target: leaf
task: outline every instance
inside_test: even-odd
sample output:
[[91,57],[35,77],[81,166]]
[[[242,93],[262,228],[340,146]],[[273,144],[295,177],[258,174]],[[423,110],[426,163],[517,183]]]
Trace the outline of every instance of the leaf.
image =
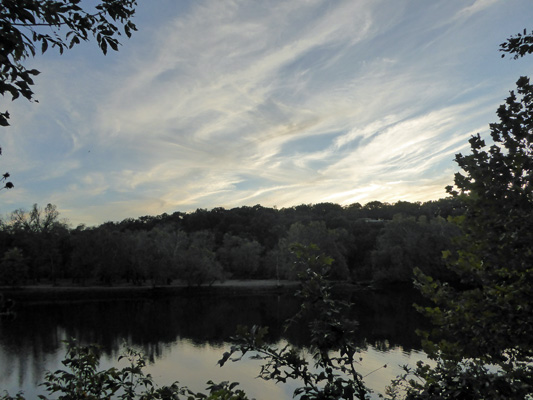
[[100,44],[100,47],[104,55],[108,54],[107,53],[107,43],[104,38]]
[[226,352],[225,352],[222,357],[217,363],[218,364],[222,367],[227,361],[230,358],[231,354],[232,353]]
[[0,126],[9,126],[9,124],[6,117],[5,118],[5,114],[1,114],[0,117]]
[[110,39],[109,38],[108,43],[114,51],[118,51],[118,41],[114,39]]

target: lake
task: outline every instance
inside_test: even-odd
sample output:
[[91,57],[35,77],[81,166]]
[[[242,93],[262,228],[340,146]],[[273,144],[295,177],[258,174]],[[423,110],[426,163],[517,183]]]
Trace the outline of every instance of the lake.
[[[175,381],[194,390],[204,390],[208,381],[237,381],[250,397],[258,400],[279,399],[290,399],[297,384],[278,385],[257,379],[260,361],[248,359],[220,367],[216,363],[230,346],[228,341],[239,325],[260,325],[269,327],[268,342],[281,345],[289,343],[305,350],[308,340],[305,326],[284,332],[284,321],[297,311],[299,304],[291,293],[253,295],[237,292],[214,294],[192,293],[188,295],[110,300],[59,301],[53,302],[19,302],[15,320],[0,323],[0,389],[8,391],[12,395],[23,389],[28,399],[44,392],[38,385],[42,381],[45,371],[59,369],[64,353],[63,340],[73,337],[84,343],[97,343],[104,349],[102,368],[114,365],[124,342],[142,350],[149,361],[146,371],[152,374],[159,384],[169,384]],[[351,292],[343,295],[355,303],[354,316],[359,323],[359,342],[362,360],[359,372],[365,375],[377,369],[364,379],[369,386],[380,391],[400,372],[400,365],[407,364],[413,365],[420,359],[426,359],[414,329],[425,327],[425,322],[412,307],[413,302],[421,302],[411,291],[390,289],[382,292],[365,291]]]

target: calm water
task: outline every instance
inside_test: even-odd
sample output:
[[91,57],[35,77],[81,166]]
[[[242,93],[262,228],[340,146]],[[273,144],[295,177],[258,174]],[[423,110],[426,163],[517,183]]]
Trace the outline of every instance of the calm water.
[[[228,338],[234,334],[237,325],[260,325],[269,327],[269,342],[282,344],[287,342],[305,349],[308,339],[305,327],[284,333],[283,322],[295,313],[298,307],[297,302],[290,293],[282,295],[242,296],[237,295],[212,297],[198,296],[134,300],[19,304],[17,317],[14,321],[0,323],[0,388],[14,394],[22,389],[29,399],[42,392],[38,385],[42,380],[45,371],[60,368],[64,352],[63,340],[73,337],[84,343],[97,343],[105,349],[101,367],[113,366],[124,341],[143,350],[150,362],[147,369],[161,385],[177,381],[195,390],[204,390],[206,381],[238,381],[250,396],[259,400],[292,398],[292,391],[297,385],[278,385],[256,379],[260,364],[255,360],[246,360],[219,368],[216,363],[229,346]],[[359,371],[364,375],[387,363],[388,368],[382,368],[365,379],[371,387],[379,391],[399,373],[399,365],[411,364],[425,358],[414,330],[425,323],[411,307],[415,299],[411,293],[400,291],[396,293],[380,293],[362,292],[349,295],[355,304],[355,316],[360,325],[360,342],[363,360]]]

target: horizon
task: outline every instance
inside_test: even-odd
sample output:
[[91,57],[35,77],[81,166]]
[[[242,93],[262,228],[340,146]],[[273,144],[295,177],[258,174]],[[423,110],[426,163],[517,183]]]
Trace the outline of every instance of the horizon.
[[[139,220],[146,217],[155,218],[164,216],[166,217],[171,216],[177,213],[180,214],[190,215],[200,211],[212,212],[216,210],[231,211],[243,208],[254,208],[258,207],[280,211],[303,206],[311,208],[322,204],[331,204],[340,207],[345,210],[355,205],[359,205],[362,210],[371,203],[379,203],[385,207],[389,206],[394,207],[399,203],[418,204],[422,206],[427,203],[455,199],[449,195],[435,200],[419,201],[407,201],[401,200],[394,202],[382,202],[378,200],[373,200],[363,203],[356,202],[344,205],[337,203],[326,202],[318,203],[303,203],[281,207],[276,205],[270,206],[264,206],[260,204],[235,206],[235,207],[228,208],[217,206],[210,208],[198,208],[194,210],[187,211],[175,210],[158,214],[150,215],[148,214],[135,217],[126,217],[121,220],[108,220],[94,225],[90,225],[82,223],[74,226],[68,219],[59,214],[57,219],[60,223],[65,225],[69,229],[75,229],[79,227],[90,228],[97,228],[106,224],[120,224],[129,220]],[[5,215],[0,216],[0,222],[10,225],[10,213]],[[47,205],[36,204],[38,208],[42,213]],[[26,215],[29,215],[30,209],[22,209]]]

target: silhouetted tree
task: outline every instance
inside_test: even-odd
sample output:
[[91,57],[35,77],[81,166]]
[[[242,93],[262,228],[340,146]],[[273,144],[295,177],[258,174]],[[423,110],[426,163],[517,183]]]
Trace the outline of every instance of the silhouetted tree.
[[15,247],[5,252],[0,262],[0,284],[8,286],[16,287],[24,283],[27,278],[28,266],[21,249]]
[[438,361],[434,367],[420,365],[416,372],[424,383],[411,385],[410,399],[434,398],[448,399],[457,398],[492,398],[496,399],[527,398],[533,394],[533,341],[531,335],[533,328],[532,308],[533,302],[533,253],[530,248],[533,241],[533,119],[533,87],[527,77],[521,77],[517,83],[517,92],[513,91],[498,111],[499,122],[490,125],[493,144],[488,147],[478,134],[470,139],[471,155],[456,155],[456,161],[464,172],[455,175],[455,187],[446,188],[453,196],[462,198],[466,208],[465,215],[454,219],[463,232],[455,251],[447,252],[448,266],[461,278],[462,286],[458,287],[437,281],[419,272],[419,284],[423,293],[435,302],[435,306],[424,310],[436,325],[425,350]]

